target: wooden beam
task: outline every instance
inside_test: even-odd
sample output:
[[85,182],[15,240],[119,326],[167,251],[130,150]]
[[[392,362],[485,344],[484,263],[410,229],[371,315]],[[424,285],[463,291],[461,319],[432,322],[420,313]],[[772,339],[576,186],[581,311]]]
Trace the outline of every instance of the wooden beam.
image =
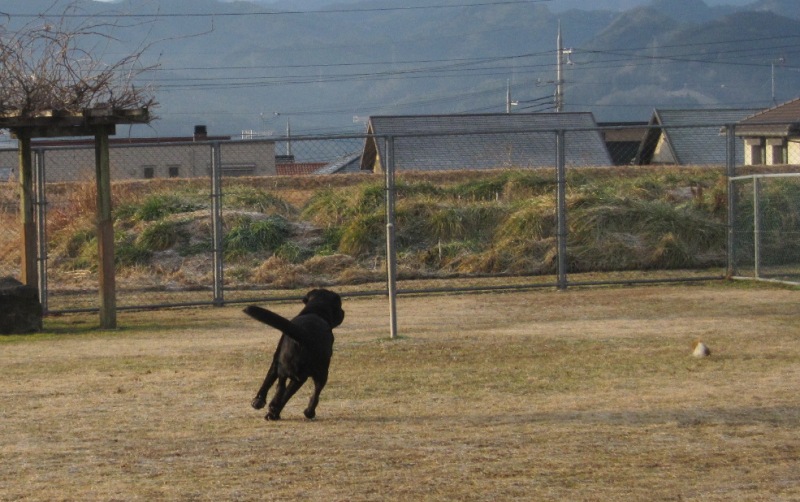
[[18,146],[19,156],[20,217],[21,229],[21,282],[27,285],[38,289],[37,250],[37,238],[35,218],[34,214],[33,167],[31,144],[31,139],[28,135],[19,138]]
[[97,229],[99,262],[100,312],[101,327],[105,329],[116,329],[116,303],[114,233],[112,216],[109,135],[115,134],[117,124],[130,124],[149,123],[151,119],[147,108],[125,109],[98,108],[85,110],[79,113],[62,110],[47,110],[31,114],[13,110],[0,114],[0,129],[10,129],[12,136],[19,140],[19,159],[20,215],[22,234],[21,281],[27,285],[38,288],[36,221],[34,215],[32,137],[95,136],[97,203]]
[[114,233],[112,215],[109,142],[108,128],[100,127],[95,132],[96,181],[97,191],[97,221],[98,243],[100,299],[100,315],[101,329],[116,329],[115,259],[114,246]]
[[[93,136],[97,128],[96,126],[86,125],[67,125],[53,124],[55,125],[32,126],[24,128],[27,135],[32,138],[53,138],[70,137]],[[114,125],[104,126],[112,128],[110,134],[115,134]]]

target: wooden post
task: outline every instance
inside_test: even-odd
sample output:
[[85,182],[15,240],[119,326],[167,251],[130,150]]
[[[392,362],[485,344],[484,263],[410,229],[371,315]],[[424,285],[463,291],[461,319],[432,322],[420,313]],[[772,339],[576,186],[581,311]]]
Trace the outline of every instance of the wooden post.
[[114,242],[114,234],[112,214],[109,138],[108,128],[98,127],[95,132],[96,183],[97,189],[97,218],[100,302],[100,322],[103,329],[116,329],[115,263]]
[[38,288],[36,224],[34,213],[33,167],[30,135],[18,133],[19,151],[19,169],[20,207],[21,237],[22,241],[21,258],[21,282],[31,287]]

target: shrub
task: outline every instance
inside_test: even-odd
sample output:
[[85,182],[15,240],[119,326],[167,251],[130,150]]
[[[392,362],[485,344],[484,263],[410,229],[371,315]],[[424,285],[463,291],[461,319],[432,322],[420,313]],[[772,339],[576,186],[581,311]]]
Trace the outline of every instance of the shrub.
[[295,208],[290,204],[281,198],[275,195],[255,187],[238,185],[232,188],[225,194],[225,200],[226,206],[241,209],[253,210],[265,214],[278,214],[284,216],[290,216],[296,213]]
[[223,248],[227,257],[239,257],[249,253],[253,253],[265,251],[273,251],[283,244],[290,235],[290,229],[287,220],[280,216],[275,215],[262,220],[254,220],[248,217],[240,216],[235,219],[223,240]]
[[290,263],[294,264],[303,262],[313,254],[310,250],[290,241],[286,241],[274,250],[274,255],[279,258],[283,259]]
[[144,265],[149,263],[152,256],[152,251],[133,242],[124,242],[115,246],[115,263],[120,266],[129,266]]
[[306,204],[301,213],[301,217],[309,221],[322,228],[330,228],[342,225],[353,212],[352,207],[353,193],[352,189],[335,190],[331,189],[325,189],[313,195]]
[[555,235],[556,231],[556,214],[555,201],[551,199],[537,198],[527,200],[515,206],[513,210],[497,228],[495,234],[495,238],[498,243],[530,240],[537,241]]
[[162,251],[170,248],[176,245],[180,241],[188,238],[186,232],[182,231],[179,223],[166,221],[158,221],[146,226],[136,240],[138,246],[154,251]]
[[430,214],[427,224],[427,233],[436,240],[461,240],[465,239],[476,240],[489,240],[498,224],[502,221],[507,212],[507,208],[485,203],[438,207]]
[[340,252],[354,256],[358,256],[377,253],[381,251],[381,247],[385,236],[385,217],[381,214],[372,214],[370,215],[360,215],[355,218],[347,225],[343,229],[339,245]]
[[147,221],[154,221],[162,218],[168,215],[194,211],[202,208],[201,205],[192,203],[172,194],[155,194],[146,198],[134,213],[134,216],[140,220]]
[[450,190],[455,198],[476,201],[496,200],[497,196],[503,191],[507,181],[507,174],[503,174],[483,179],[473,180],[457,185]]

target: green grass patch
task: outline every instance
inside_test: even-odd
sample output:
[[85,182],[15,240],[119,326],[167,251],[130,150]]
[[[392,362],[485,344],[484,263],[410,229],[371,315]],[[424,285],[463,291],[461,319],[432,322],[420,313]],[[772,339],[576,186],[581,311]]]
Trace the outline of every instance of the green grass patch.
[[276,215],[260,220],[255,220],[246,216],[236,216],[232,221],[227,223],[228,229],[223,240],[223,248],[227,257],[240,257],[250,253],[273,252],[285,243],[290,234],[290,229],[287,219]]

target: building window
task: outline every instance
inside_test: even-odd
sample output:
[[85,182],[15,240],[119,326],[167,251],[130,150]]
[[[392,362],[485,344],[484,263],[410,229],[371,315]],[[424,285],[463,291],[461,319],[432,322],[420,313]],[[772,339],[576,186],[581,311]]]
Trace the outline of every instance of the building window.
[[786,162],[784,152],[785,152],[784,148],[782,144],[778,144],[776,145],[772,145],[771,152],[771,163],[774,165],[785,164]]
[[760,165],[764,163],[763,154],[763,148],[761,144],[753,144],[750,151],[751,155],[751,165]]
[[180,172],[179,166],[168,166],[168,174],[169,178],[178,178],[179,176],[179,170]]
[[146,179],[151,179],[155,177],[155,167],[153,166],[144,166],[143,169],[143,178]]
[[223,176],[250,176],[256,174],[256,164],[252,163],[227,163],[222,165],[222,172]]

